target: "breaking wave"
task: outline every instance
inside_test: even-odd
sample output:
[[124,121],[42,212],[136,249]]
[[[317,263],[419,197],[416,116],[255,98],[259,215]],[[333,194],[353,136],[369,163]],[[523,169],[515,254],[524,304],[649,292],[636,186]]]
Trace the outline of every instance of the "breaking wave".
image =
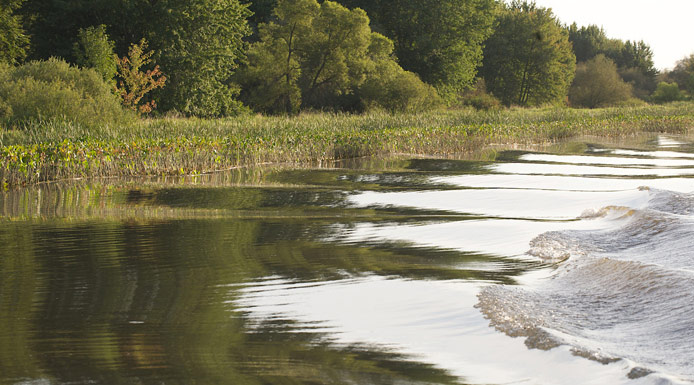
[[613,226],[605,230],[583,231],[559,231],[544,233],[531,242],[529,254],[556,265],[553,274],[529,286],[489,286],[480,293],[478,306],[494,327],[509,335],[526,337],[526,343],[530,348],[549,349],[559,345],[570,345],[575,353],[602,362],[624,360],[632,366],[630,378],[648,377],[663,383],[694,382],[694,345],[682,341],[694,341],[694,195],[651,189],[647,208],[608,207],[595,213],[588,213],[582,218],[606,217],[613,221]]

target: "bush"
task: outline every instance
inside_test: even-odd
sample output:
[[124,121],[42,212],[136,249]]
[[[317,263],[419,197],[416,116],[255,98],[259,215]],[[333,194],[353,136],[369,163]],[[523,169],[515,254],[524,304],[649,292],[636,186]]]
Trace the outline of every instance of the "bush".
[[669,102],[680,101],[684,99],[684,96],[680,90],[678,84],[674,82],[672,83],[660,82],[654,92],[651,96],[652,101],[656,103],[665,103]]
[[76,68],[59,59],[52,58],[46,61],[33,61],[17,67],[5,65],[0,66],[0,118],[4,124],[19,125],[31,121],[61,120],[69,121],[88,126],[123,121],[129,116],[121,107],[117,97],[112,93],[110,87],[95,70]]
[[612,61],[601,54],[590,60],[577,66],[575,78],[569,92],[569,100],[572,106],[592,108],[604,107],[617,105],[626,101],[632,98],[632,87],[623,81],[617,71],[617,67]]
[[358,94],[365,109],[382,108],[392,112],[417,112],[430,109],[441,101],[433,87],[421,81],[416,74],[404,70],[393,61],[384,60],[378,63],[374,72],[370,74],[360,88]]
[[463,93],[458,98],[458,104],[465,106],[470,106],[478,110],[489,110],[501,108],[500,100],[487,92],[484,79],[479,78],[476,82],[474,88]]

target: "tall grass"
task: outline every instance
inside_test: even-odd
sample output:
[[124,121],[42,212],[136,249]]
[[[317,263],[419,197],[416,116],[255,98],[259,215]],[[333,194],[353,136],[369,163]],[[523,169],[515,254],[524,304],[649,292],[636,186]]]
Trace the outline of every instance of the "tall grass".
[[592,110],[557,109],[515,109],[480,112],[472,110],[441,111],[417,114],[392,114],[377,112],[361,115],[326,113],[309,113],[291,117],[269,117],[252,115],[216,120],[159,118],[143,120],[123,125],[105,124],[96,129],[75,123],[57,120],[42,122],[29,122],[20,129],[4,130],[0,133],[0,182],[6,186],[30,184],[42,181],[80,177],[179,174],[195,174],[266,162],[308,162],[371,155],[406,154],[425,154],[436,155],[466,152],[491,143],[544,143],[579,135],[594,135],[616,137],[633,135],[644,131],[653,132],[686,133],[694,124],[694,103],[678,103],[663,106],[629,107]]

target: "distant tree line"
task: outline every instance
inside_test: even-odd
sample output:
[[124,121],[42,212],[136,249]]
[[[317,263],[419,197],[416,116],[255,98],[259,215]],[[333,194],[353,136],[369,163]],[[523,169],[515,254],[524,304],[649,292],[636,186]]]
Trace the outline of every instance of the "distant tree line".
[[527,106],[554,104],[592,108],[644,100],[660,102],[688,98],[694,93],[694,55],[684,59],[671,72],[659,73],[654,67],[652,49],[645,43],[608,38],[603,28],[562,24],[551,11],[530,1],[466,0],[75,0],[7,0],[0,4],[0,62],[14,66],[34,60],[59,58],[77,67],[94,69],[124,102],[138,100],[129,107],[145,113],[155,108],[162,112],[173,111],[190,116],[214,117],[232,115],[247,108],[266,113],[295,113],[302,110],[364,111],[375,107],[395,111],[416,111],[444,104]]

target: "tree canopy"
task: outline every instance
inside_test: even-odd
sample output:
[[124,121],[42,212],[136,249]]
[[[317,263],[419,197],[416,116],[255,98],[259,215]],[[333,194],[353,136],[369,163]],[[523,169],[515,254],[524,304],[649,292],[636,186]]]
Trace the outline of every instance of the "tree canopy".
[[560,24],[550,9],[538,6],[534,3],[515,1],[504,8],[499,18],[496,30],[486,42],[482,73],[488,90],[506,105],[517,105],[524,106],[548,103],[560,103],[564,101],[575,72],[575,56],[568,38],[568,33]]
[[406,70],[417,73],[423,81],[436,86],[441,93],[452,95],[470,87],[474,82],[478,67],[482,59],[482,44],[491,34],[497,7],[495,0],[339,0],[345,6],[363,8],[373,21],[374,30],[382,33],[393,40],[396,54],[400,65]]
[[251,46],[248,52],[248,65],[239,72],[236,77],[243,87],[242,100],[259,111],[293,113],[301,108],[355,110],[364,108],[366,104],[379,104],[378,94],[373,91],[362,93],[369,96],[362,98],[360,92],[363,85],[367,84],[373,87],[376,78],[380,79],[382,88],[387,89],[396,82],[412,91],[411,95],[400,94],[400,98],[406,100],[403,105],[410,106],[409,99],[421,97],[421,91],[430,91],[417,77],[411,74],[407,75],[395,62],[392,56],[393,45],[390,40],[379,34],[371,31],[366,13],[360,9],[350,10],[335,2],[325,0],[321,5],[315,0],[280,0],[274,12],[275,20],[259,25],[259,41]]
[[22,26],[20,16],[15,13],[19,9],[24,0],[5,0],[0,3],[0,63],[5,63],[14,64],[23,59],[26,55],[26,51],[28,47],[29,40]]

